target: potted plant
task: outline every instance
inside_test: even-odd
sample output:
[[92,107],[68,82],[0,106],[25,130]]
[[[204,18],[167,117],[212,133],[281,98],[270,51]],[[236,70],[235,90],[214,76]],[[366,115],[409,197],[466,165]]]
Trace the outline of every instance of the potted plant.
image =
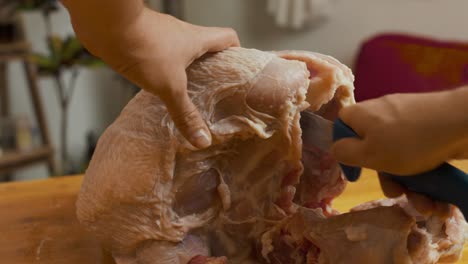
[[[61,160],[61,170],[60,174],[71,174],[76,173],[76,169],[70,161],[68,153],[68,131],[69,119],[68,119],[70,103],[72,99],[76,85],[77,78],[81,69],[86,68],[95,68],[105,65],[102,61],[91,55],[81,44],[76,37],[70,36],[63,38],[53,35],[47,38],[49,54],[33,54],[32,59],[38,67],[39,75],[45,77],[51,77],[54,81],[59,100],[59,104],[61,112],[60,130]],[[66,83],[63,76],[66,71],[71,71],[71,76],[68,83]]]

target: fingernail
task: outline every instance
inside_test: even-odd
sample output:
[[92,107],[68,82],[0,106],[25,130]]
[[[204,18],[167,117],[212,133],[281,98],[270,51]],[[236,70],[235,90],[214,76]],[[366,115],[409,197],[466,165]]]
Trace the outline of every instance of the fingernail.
[[211,144],[211,137],[205,130],[201,129],[199,129],[194,133],[192,137],[192,141],[195,145],[196,147],[201,148],[206,148],[210,146]]

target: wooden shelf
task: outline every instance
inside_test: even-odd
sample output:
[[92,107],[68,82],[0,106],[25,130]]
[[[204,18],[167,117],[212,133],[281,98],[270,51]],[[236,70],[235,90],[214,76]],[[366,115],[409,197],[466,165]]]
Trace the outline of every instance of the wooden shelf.
[[0,54],[5,53],[15,53],[28,51],[30,48],[30,44],[26,41],[14,41],[16,42],[8,43],[0,43]]
[[18,42],[8,43],[9,44],[0,43],[0,62],[4,62],[17,59],[28,59],[30,46],[28,42],[24,41],[16,41]]
[[33,164],[37,162],[46,161],[50,156],[53,152],[52,148],[48,147],[39,147],[28,151],[6,152],[0,156],[0,173],[8,172],[20,166],[25,166]]
[[[0,156],[0,173],[8,173],[25,166],[40,162],[44,162],[48,165],[49,173],[54,175],[56,172],[53,151],[45,116],[37,81],[37,66],[30,60],[31,52],[31,48],[30,44],[25,38],[23,22],[20,16],[12,18],[13,30],[11,33],[9,28],[3,28],[2,39],[0,43],[0,116],[9,116],[9,100],[6,73],[7,63],[12,60],[21,60],[22,62],[28,85],[31,101],[41,134],[42,147],[36,148],[30,151],[14,152],[6,153]],[[8,42],[5,39],[10,37],[12,40]]]

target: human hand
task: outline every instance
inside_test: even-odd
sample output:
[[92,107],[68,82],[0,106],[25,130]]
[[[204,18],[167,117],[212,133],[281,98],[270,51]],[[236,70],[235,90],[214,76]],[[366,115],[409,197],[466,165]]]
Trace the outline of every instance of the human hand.
[[410,175],[427,171],[458,155],[462,141],[466,141],[467,131],[467,125],[463,110],[466,106],[465,102],[456,98],[457,94],[453,92],[437,92],[439,93],[416,94],[400,94],[390,95],[356,104],[342,109],[339,114],[341,119],[357,132],[360,138],[348,138],[337,141],[332,148],[332,152],[336,159],[343,164],[371,168],[378,171],[401,175]]
[[397,183],[383,173],[379,173],[379,178],[380,184],[384,193],[386,197],[392,198],[396,198],[401,196],[401,195],[405,194],[407,198],[409,203],[421,214],[426,216],[434,214],[444,219],[450,215],[451,205],[447,203],[436,201],[426,196],[410,191]]
[[163,100],[174,123],[183,136],[194,146],[200,148],[207,148],[211,143],[211,135],[201,115],[189,97],[187,91],[187,81],[186,68],[196,59],[206,53],[220,51],[232,46],[240,46],[239,41],[235,31],[225,28],[213,28],[197,26],[181,21],[171,16],[158,13],[147,8],[143,8],[141,12],[125,24],[121,24],[117,31],[111,26],[108,31],[96,30],[89,30],[90,26],[80,26],[81,20],[74,24],[78,37],[91,52],[102,59],[112,68],[143,89],[158,96]]

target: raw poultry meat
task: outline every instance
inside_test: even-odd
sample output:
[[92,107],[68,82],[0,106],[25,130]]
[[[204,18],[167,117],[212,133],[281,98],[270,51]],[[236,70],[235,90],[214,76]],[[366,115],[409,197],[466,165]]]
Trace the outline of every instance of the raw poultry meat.
[[422,216],[408,202],[404,196],[397,199],[386,199],[366,203],[352,209],[350,213],[341,214],[328,218],[324,216],[321,210],[300,208],[297,213],[286,219],[281,224],[266,232],[262,238],[273,249],[262,254],[272,263],[324,263],[328,264],[343,263],[387,263],[410,264],[452,263],[457,261],[463,249],[466,233],[466,222],[459,210],[452,207],[451,216],[444,220],[435,215]]
[[193,63],[187,70],[189,94],[205,118],[213,136],[213,145],[207,149],[199,150],[190,145],[175,128],[163,104],[157,97],[142,91],[127,105],[118,118],[103,134],[85,176],[77,203],[77,213],[79,221],[93,231],[106,247],[111,250],[117,263],[205,264],[228,263],[435,263],[440,260],[452,261],[458,258],[465,240],[465,222],[458,210],[454,208],[450,217],[444,221],[434,216],[425,218],[416,213],[404,199],[376,201],[356,208],[351,213],[341,214],[331,208],[332,200],[344,190],[346,183],[337,163],[328,153],[321,152],[317,147],[303,144],[299,119],[302,111],[312,111],[329,119],[335,118],[340,108],[353,103],[353,75],[349,69],[331,57],[316,53],[299,51],[265,52],[252,49],[232,48],[222,52],[206,55]]

